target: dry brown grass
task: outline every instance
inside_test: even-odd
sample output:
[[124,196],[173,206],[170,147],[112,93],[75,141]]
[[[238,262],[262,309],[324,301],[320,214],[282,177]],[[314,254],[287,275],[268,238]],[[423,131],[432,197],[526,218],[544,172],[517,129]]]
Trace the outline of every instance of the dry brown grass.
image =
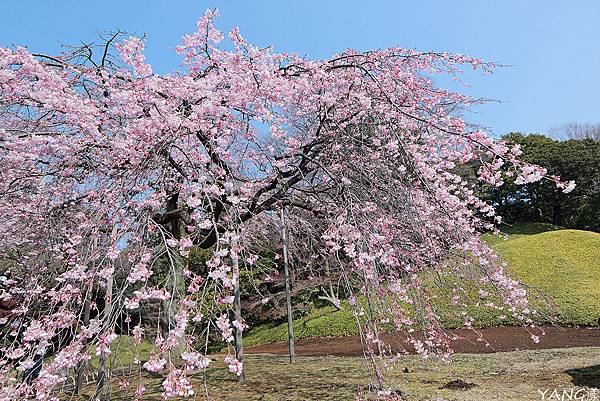
[[[560,390],[576,388],[580,385],[598,383],[600,376],[600,348],[573,348],[533,351],[521,351],[481,355],[466,354],[456,355],[452,363],[446,364],[439,361],[425,360],[413,356],[402,359],[388,375],[390,387],[406,391],[408,401],[427,400],[493,401],[542,400],[538,389]],[[200,373],[193,375],[193,380],[200,389],[206,384],[210,400],[262,401],[297,400],[353,400],[356,394],[368,384],[368,371],[363,360],[359,358],[325,357],[299,357],[296,364],[290,365],[286,358],[266,355],[252,355],[246,359],[247,379],[246,384],[238,384],[219,362],[215,361],[205,375]],[[163,377],[159,375],[144,377],[147,396],[159,401]],[[439,388],[454,378],[477,384],[474,388],[464,391]],[[132,390],[119,390],[114,382],[111,396],[111,400],[133,400]],[[91,386],[84,389],[85,400],[92,395]],[[197,400],[207,400],[206,394],[197,394]],[[137,383],[135,378],[131,378],[131,388],[135,388]],[[60,399],[70,399],[69,395]]]

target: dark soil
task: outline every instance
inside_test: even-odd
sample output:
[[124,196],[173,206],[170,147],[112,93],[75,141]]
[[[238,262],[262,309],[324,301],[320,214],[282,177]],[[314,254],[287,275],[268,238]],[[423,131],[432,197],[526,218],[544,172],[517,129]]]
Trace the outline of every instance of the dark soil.
[[[475,331],[464,329],[450,330],[449,333],[457,338],[450,343],[455,353],[485,353],[524,350],[559,348],[600,346],[600,329],[596,328],[564,327],[545,327],[526,330],[522,327],[492,327]],[[363,356],[363,348],[359,336],[349,336],[347,337],[322,337],[296,340],[296,355],[303,356],[322,356],[326,355],[343,356]],[[390,346],[394,352],[403,352],[414,353],[414,349],[405,340],[403,335],[395,333],[383,334],[382,339]],[[275,343],[246,348],[247,353],[262,353],[284,355],[288,353],[287,343]],[[535,343],[531,338],[532,333],[540,337],[540,343]]]
[[463,381],[464,380],[457,379],[449,382],[444,385],[445,386],[440,387],[440,389],[461,390],[465,391],[477,386],[476,384]]

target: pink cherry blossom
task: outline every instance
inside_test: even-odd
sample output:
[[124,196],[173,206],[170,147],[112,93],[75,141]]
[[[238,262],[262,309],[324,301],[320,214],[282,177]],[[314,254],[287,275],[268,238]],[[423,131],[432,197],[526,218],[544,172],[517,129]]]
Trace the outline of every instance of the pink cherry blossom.
[[164,368],[166,363],[166,360],[156,355],[152,355],[149,360],[142,365],[145,369],[151,372],[158,372]]
[[[17,278],[1,296],[20,305],[4,320],[12,335],[0,358],[0,395],[13,399],[48,399],[65,380],[61,369],[75,367],[90,346],[100,356],[109,356],[116,332],[133,336],[137,348],[153,332],[156,352],[142,367],[154,373],[166,369],[164,397],[182,397],[195,395],[185,370],[205,368],[209,362],[206,351],[214,333],[231,349],[233,330],[246,330],[244,319],[231,320],[236,285],[252,275],[243,273],[260,264],[258,255],[271,251],[282,227],[278,212],[287,210],[285,225],[291,240],[290,252],[307,283],[337,282],[346,283],[353,315],[364,321],[366,356],[374,359],[388,356],[380,335],[382,322],[395,325],[423,356],[451,356],[450,341],[422,279],[425,274],[469,279],[487,293],[491,285],[502,302],[484,304],[531,326],[535,314],[520,283],[505,274],[505,265],[478,235],[501,221],[493,206],[478,198],[471,185],[456,174],[457,167],[477,161],[479,180],[501,187],[508,177],[515,177],[518,185],[547,179],[568,194],[576,185],[547,175],[545,169],[519,161],[520,148],[511,148],[470,124],[456,112],[474,103],[469,96],[434,86],[435,75],[457,76],[466,65],[488,74],[497,66],[462,54],[421,51],[396,47],[365,52],[348,49],[321,61],[248,43],[235,28],[226,37],[216,26],[217,11],[208,10],[175,49],[184,62],[180,72],[156,74],[145,59],[143,38],[116,36],[103,46],[54,56],[33,55],[25,48],[0,48],[0,226],[0,257],[15,260]],[[71,333],[34,383],[18,383],[13,377],[12,362],[19,359],[18,371],[33,367],[33,354],[43,353],[66,332]],[[472,323],[465,291],[457,288],[450,298],[457,316],[469,327]],[[191,251],[203,249],[210,254],[199,273],[190,268]],[[224,360],[231,374],[242,375],[243,363],[228,355]],[[282,279],[274,272],[259,272],[265,282]],[[143,398],[145,389],[142,383],[136,387],[135,400]],[[382,389],[383,373],[377,370],[374,375]],[[161,328],[152,331],[138,323]]]

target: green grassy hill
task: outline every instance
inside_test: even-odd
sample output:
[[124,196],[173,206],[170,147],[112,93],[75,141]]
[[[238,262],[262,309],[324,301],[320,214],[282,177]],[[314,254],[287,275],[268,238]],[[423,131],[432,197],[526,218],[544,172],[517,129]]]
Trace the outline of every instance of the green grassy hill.
[[596,324],[600,314],[600,234],[587,231],[573,230],[557,230],[534,235],[524,236],[494,245],[495,250],[509,263],[509,270],[513,276],[528,286],[548,295],[556,305],[560,322],[568,324],[578,324],[587,325]]
[[[555,323],[571,325],[595,325],[600,315],[600,234],[588,231],[568,230],[546,224],[531,223],[533,224],[515,225],[503,230],[510,237],[506,240],[498,236],[485,235],[484,239],[509,263],[509,273],[524,284],[532,295],[530,299],[533,308],[541,312],[539,323],[547,323],[552,315],[558,319]],[[295,338],[304,338],[320,336],[334,336],[356,334],[356,323],[352,315],[350,308],[346,306],[340,311],[336,311],[332,306],[314,310],[300,319],[295,320]],[[245,344],[249,345],[280,341],[285,341],[287,337],[287,324],[256,327],[250,331],[245,339]],[[432,289],[438,297],[435,304],[443,322],[448,328],[459,327],[463,324],[453,313],[453,308],[448,306],[449,288],[438,285]],[[471,308],[467,311],[476,319],[475,324],[482,327],[515,323],[508,320],[499,320],[499,314],[486,308]]]

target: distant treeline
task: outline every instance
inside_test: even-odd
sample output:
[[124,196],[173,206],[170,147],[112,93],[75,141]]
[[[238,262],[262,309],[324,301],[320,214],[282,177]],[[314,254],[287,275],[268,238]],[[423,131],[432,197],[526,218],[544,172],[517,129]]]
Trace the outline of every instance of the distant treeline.
[[[600,232],[600,141],[590,138],[564,140],[560,141],[541,135],[524,135],[520,133],[511,133],[503,137],[509,144],[520,144],[523,153],[522,160],[545,167],[551,175],[559,175],[563,181],[574,180],[577,186],[571,193],[565,194],[551,182],[545,181],[516,186],[513,178],[504,185],[498,188],[477,182],[476,189],[482,198],[492,203],[506,222],[511,223],[529,221],[549,223],[569,228],[583,229]],[[460,173],[475,182],[474,173],[479,166],[475,164],[464,170]]]

